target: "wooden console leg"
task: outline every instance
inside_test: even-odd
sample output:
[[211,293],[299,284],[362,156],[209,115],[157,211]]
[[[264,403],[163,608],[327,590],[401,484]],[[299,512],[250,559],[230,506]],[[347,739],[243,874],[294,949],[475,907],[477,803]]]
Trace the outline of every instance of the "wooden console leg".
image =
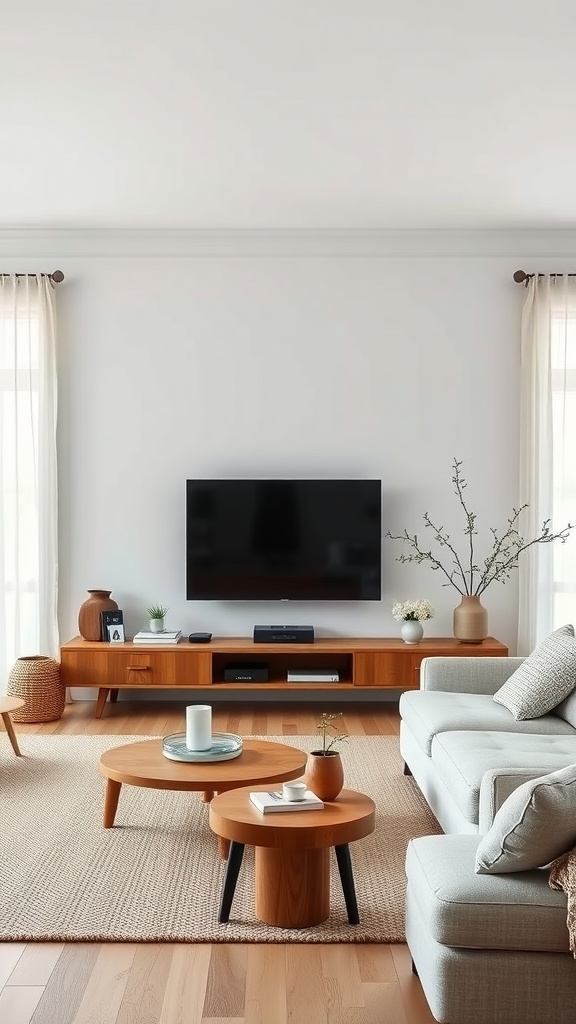
[[99,688],[98,693],[95,718],[101,718],[108,695],[110,689],[106,688]]
[[22,756],[18,744],[15,732],[8,711],[2,714],[3,722],[15,754],[18,756]]
[[104,829],[113,827],[121,789],[121,784],[115,780],[108,778],[106,786],[103,825]]
[[115,688],[110,690],[110,701],[113,703],[117,702],[119,690],[118,688]]

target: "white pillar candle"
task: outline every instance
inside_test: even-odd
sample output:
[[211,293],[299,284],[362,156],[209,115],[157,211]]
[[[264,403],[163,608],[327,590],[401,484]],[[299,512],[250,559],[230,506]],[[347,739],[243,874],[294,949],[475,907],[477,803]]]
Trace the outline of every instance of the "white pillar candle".
[[186,747],[190,750],[197,751],[210,749],[212,743],[212,710],[211,706],[205,705],[192,705],[186,707]]

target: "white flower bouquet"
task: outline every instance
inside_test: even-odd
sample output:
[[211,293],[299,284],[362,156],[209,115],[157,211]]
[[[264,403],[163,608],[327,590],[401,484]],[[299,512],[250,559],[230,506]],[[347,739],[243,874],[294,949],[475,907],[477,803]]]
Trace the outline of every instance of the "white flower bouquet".
[[395,602],[392,607],[392,616],[398,621],[417,621],[431,619],[434,615],[434,608],[428,600],[414,601],[409,601],[402,602]]

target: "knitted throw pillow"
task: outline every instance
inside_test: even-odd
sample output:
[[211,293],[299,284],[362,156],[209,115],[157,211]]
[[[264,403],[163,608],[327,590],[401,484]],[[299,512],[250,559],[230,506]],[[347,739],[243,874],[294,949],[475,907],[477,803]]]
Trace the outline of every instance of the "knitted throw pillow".
[[549,712],[568,696],[576,686],[576,641],[573,625],[567,625],[558,629],[545,639],[508,679],[493,696],[494,701],[508,708],[516,720],[525,720],[539,717]]

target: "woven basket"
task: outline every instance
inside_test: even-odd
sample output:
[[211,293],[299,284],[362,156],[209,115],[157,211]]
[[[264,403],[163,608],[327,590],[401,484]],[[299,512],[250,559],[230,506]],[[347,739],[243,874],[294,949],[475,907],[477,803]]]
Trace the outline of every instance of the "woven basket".
[[7,695],[24,699],[24,706],[11,713],[12,720],[19,723],[37,723],[58,720],[62,715],[65,703],[65,689],[61,680],[59,663],[54,659],[44,656],[19,657],[8,676]]

